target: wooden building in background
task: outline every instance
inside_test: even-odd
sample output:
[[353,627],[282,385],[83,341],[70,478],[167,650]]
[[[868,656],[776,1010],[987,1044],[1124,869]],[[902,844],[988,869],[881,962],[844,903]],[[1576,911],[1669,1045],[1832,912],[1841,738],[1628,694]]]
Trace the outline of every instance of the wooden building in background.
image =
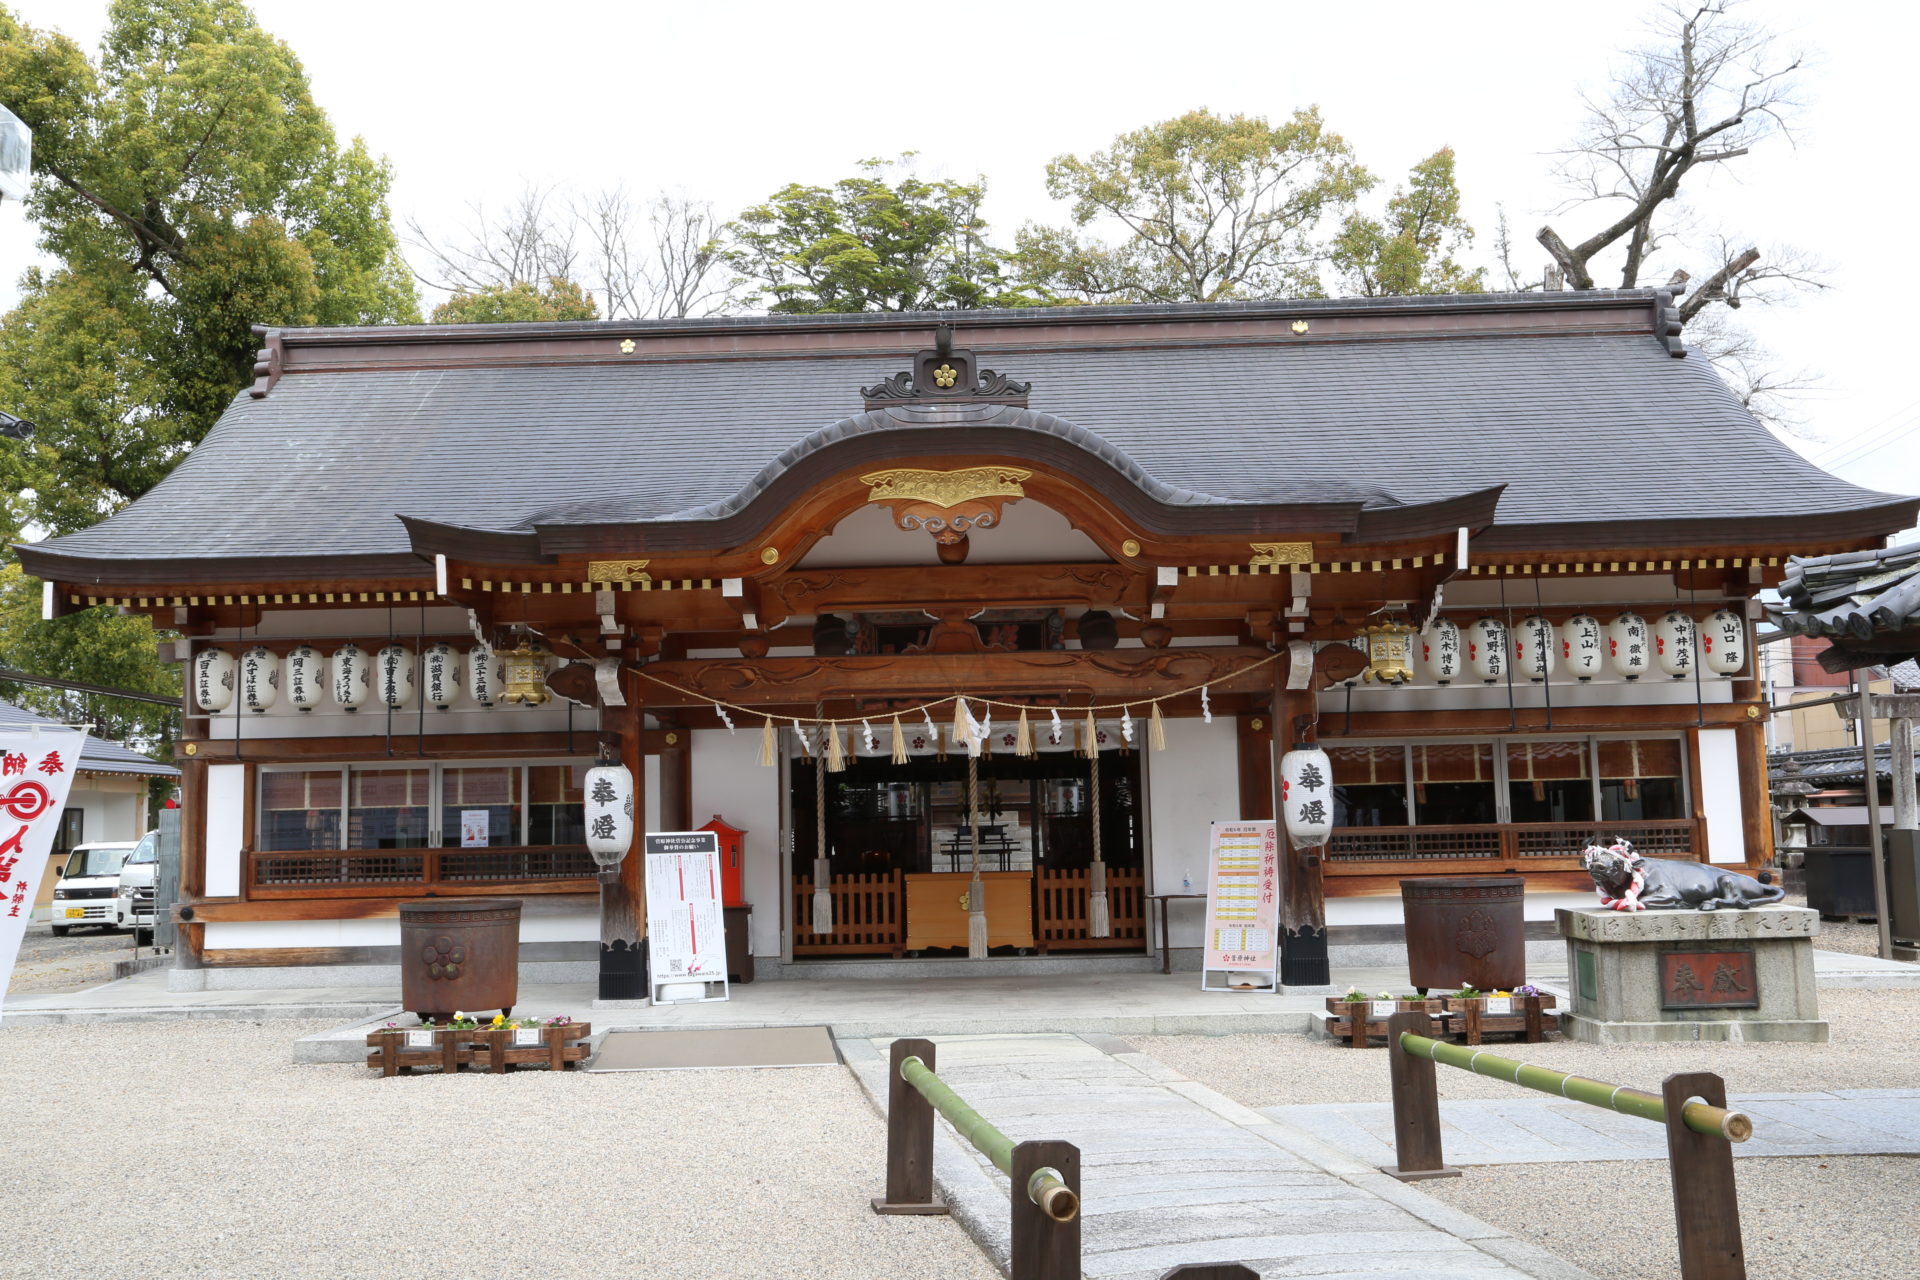
[[[189,698],[184,766],[188,962],[236,983],[261,967],[392,963],[398,902],[421,895],[511,894],[528,900],[523,958],[538,965],[591,962],[601,935],[580,809],[582,773],[605,740],[645,779],[639,830],[689,829],[717,816],[744,833],[742,889],[763,963],[942,953],[971,850],[962,751],[917,708],[957,693],[996,701],[980,829],[999,953],[1145,950],[1145,897],[1202,885],[1209,822],[1274,814],[1276,754],[1309,722],[1332,759],[1335,832],[1323,848],[1289,851],[1282,884],[1289,980],[1323,974],[1328,924],[1396,919],[1402,877],[1517,869],[1541,895],[1584,888],[1577,853],[1595,835],[1625,835],[1647,852],[1750,869],[1770,857],[1762,696],[1750,647],[1753,595],[1780,578],[1787,556],[1867,549],[1915,521],[1916,500],[1867,491],[1820,472],[1773,440],[1683,342],[1664,293],[1597,293],[653,322],[265,331],[257,381],[163,485],[98,527],[20,550],[56,612],[112,603],[184,634],[194,676],[231,677],[230,699],[211,710]],[[1643,619],[1644,672],[1576,658],[1627,614]],[[838,925],[817,936],[807,915],[818,827],[827,830]],[[1088,937],[1085,894],[1096,828],[1113,895],[1113,935]],[[823,716],[841,720],[848,767],[814,782],[821,737],[796,734]],[[1071,740],[1089,704],[1101,704],[1098,770]],[[1314,651],[1366,642],[1385,639],[1369,659],[1315,664]],[[1042,739],[1032,757],[1013,751],[1018,706]],[[1173,945],[1198,946],[1199,916],[1181,904]],[[532,661],[552,696],[516,703]],[[893,761],[894,717],[909,736],[907,764]],[[767,723],[776,727],[775,765],[758,763]],[[1167,748],[1147,749],[1157,699]],[[1435,655],[1451,623],[1463,649]]]

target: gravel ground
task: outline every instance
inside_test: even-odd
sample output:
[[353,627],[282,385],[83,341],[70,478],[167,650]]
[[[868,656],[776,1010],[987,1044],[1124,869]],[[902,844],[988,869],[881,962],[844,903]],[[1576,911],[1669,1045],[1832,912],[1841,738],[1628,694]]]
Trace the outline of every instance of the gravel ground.
[[[1671,1072],[1706,1068],[1721,1073],[1731,1093],[1875,1088],[1920,1088],[1920,989],[1828,989],[1820,991],[1820,1009],[1831,1025],[1832,1042],[1827,1045],[1742,1043],[1596,1045],[1557,1039],[1537,1045],[1490,1040],[1491,1051],[1563,1071],[1653,1090]],[[1141,1051],[1244,1104],[1255,1106],[1388,1100],[1388,1057],[1383,1049],[1356,1050],[1341,1044],[1289,1035],[1126,1037]],[[1452,1069],[1438,1076],[1441,1098],[1507,1098],[1525,1095],[1513,1085]]]
[[[1912,1280],[1916,1270],[1913,1254],[1913,1189],[1920,1162],[1902,1157],[1768,1158],[1735,1160],[1748,1280]],[[1665,1161],[1619,1162],[1473,1167],[1458,1178],[1421,1182],[1420,1190],[1526,1239],[1608,1280],[1673,1280],[1678,1271],[1670,1184]]]
[[12,1083],[9,1139],[0,1146],[0,1221],[13,1225],[0,1276],[115,1277],[486,1277],[616,1276],[629,1280],[734,1276],[896,1280],[997,1280],[998,1273],[952,1219],[874,1216],[868,1199],[884,1189],[884,1127],[844,1068],[380,1078],[357,1066],[293,1066],[288,1045],[324,1024],[175,1021],[8,1029],[0,1033],[0,1078]]
[[[1850,921],[1835,921],[1822,919],[1815,945],[1821,949],[1857,955],[1878,956],[1878,932],[1876,923],[1858,923]],[[1808,905],[1805,892],[1788,894],[1783,904],[1803,908]]]
[[132,931],[103,931],[91,926],[62,938],[54,936],[45,922],[28,925],[7,990],[22,993],[80,989],[113,980],[113,962],[134,959]]

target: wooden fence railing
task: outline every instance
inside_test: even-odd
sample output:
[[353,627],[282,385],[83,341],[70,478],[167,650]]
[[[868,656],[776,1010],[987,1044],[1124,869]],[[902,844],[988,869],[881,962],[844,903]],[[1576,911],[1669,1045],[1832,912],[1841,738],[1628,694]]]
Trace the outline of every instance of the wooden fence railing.
[[509,847],[389,850],[316,850],[253,852],[247,855],[247,893],[251,898],[368,897],[428,890],[450,895],[496,892],[537,893],[592,892],[597,886],[595,863],[585,846],[517,846]]
[[905,928],[904,885],[902,874],[896,870],[884,873],[836,876],[831,879],[834,932],[824,936],[811,929],[814,883],[811,877],[796,877],[793,883],[793,949],[796,956],[904,955]]
[[1088,936],[1088,869],[1039,869],[1035,876],[1036,919],[1035,936],[1041,950],[1144,948],[1146,932],[1143,872],[1139,868],[1108,868],[1107,879],[1111,937],[1095,938]]
[[1366,827],[1336,828],[1329,843],[1327,857],[1331,873],[1340,874],[1344,863],[1440,864],[1462,862],[1498,862],[1533,870],[1580,870],[1580,852],[1594,840],[1621,837],[1632,841],[1637,851],[1649,857],[1695,858],[1701,848],[1699,819],[1645,822]]

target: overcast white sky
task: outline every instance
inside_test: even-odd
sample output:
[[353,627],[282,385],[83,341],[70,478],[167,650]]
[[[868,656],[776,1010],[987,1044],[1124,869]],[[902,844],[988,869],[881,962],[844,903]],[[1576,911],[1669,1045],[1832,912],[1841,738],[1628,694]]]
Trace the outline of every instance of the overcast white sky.
[[[1117,133],[1197,107],[1278,117],[1315,102],[1371,168],[1391,181],[1440,145],[1452,145],[1481,253],[1490,262],[1496,201],[1506,204],[1529,274],[1546,262],[1531,236],[1558,200],[1549,155],[1576,131],[1581,87],[1601,87],[1616,53],[1637,43],[1652,6],[1636,2],[1339,5],[984,3],[927,7],[871,4],[370,3],[365,0],[259,0],[254,10],[304,60],[316,96],[342,136],[361,134],[396,166],[395,215],[451,223],[469,200],[504,201],[528,181],[685,190],[731,213],[789,181],[831,183],[863,158],[918,150],[923,173],[989,181],[988,217],[1004,240],[1025,220],[1066,220],[1044,191],[1045,161],[1106,146]],[[1833,264],[1832,289],[1784,309],[1744,308],[1741,317],[1785,359],[1823,372],[1822,391],[1802,408],[1811,437],[1788,442],[1853,481],[1897,492],[1920,492],[1920,391],[1909,376],[1915,309],[1903,303],[1916,180],[1907,153],[1909,64],[1920,24],[1913,7],[1888,3],[1807,5],[1755,0],[1743,12],[1811,56],[1797,146],[1774,140],[1694,193],[1699,214],[1747,241],[1803,245]],[[10,0],[19,16],[95,46],[106,18],[104,0]],[[33,239],[17,204],[0,205],[0,307],[10,305]],[[1591,209],[1550,218],[1571,242],[1599,224]],[[1662,258],[1655,280],[1684,265],[1701,277],[1713,264]]]

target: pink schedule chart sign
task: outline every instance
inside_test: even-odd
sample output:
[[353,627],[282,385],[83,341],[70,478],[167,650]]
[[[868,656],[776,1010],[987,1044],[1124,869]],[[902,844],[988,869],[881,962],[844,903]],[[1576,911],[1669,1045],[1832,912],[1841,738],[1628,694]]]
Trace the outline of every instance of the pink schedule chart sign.
[[[1203,946],[1203,990],[1245,990],[1244,975],[1261,975],[1267,980],[1259,986],[1272,988],[1277,967],[1278,876],[1279,866],[1276,822],[1269,820],[1210,824],[1207,908]],[[1222,987],[1209,984],[1210,973],[1242,974],[1241,980]]]
[[9,982],[41,879],[47,874],[47,861],[86,737],[85,729],[44,727],[0,733],[0,1002]]
[[[728,999],[726,953],[717,832],[646,833],[643,840],[650,980],[656,1001]],[[709,984],[718,984],[718,994],[711,994]]]

